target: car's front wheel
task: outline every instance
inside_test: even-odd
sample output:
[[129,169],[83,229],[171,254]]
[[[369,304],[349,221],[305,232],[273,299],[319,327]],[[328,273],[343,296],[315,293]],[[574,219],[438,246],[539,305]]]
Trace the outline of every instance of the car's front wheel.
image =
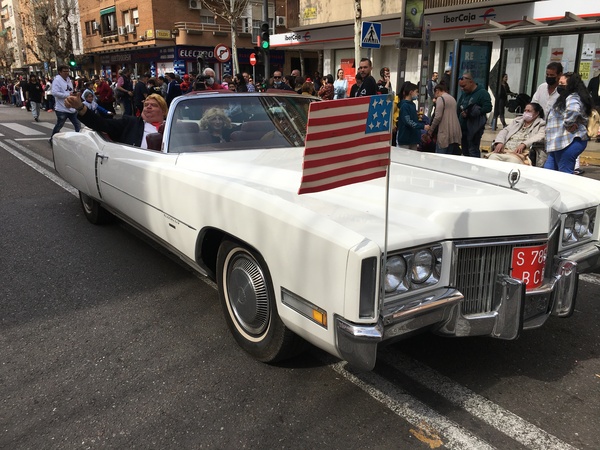
[[89,196],[80,191],[79,190],[79,195],[81,204],[84,214],[88,221],[92,223],[98,225],[102,224],[107,223],[112,219],[112,215],[101,206],[100,203],[95,200]]
[[237,243],[225,240],[219,248],[217,278],[221,303],[229,329],[240,346],[259,361],[273,363],[290,357],[302,350],[304,341],[285,326],[278,315],[272,283],[266,265],[258,255]]

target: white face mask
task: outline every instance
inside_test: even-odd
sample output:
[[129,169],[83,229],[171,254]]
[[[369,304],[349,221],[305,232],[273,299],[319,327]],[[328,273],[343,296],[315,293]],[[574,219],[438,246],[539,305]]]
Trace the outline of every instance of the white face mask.
[[524,112],[522,117],[525,122],[531,122],[533,119],[533,114],[530,112]]
[[215,78],[212,77],[208,78],[205,82],[207,85],[212,86],[214,83],[214,79]]

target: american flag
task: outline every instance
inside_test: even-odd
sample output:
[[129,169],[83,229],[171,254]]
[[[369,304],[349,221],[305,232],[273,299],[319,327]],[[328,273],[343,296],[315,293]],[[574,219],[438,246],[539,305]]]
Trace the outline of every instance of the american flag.
[[303,171],[299,194],[312,193],[373,179],[385,176],[389,164],[393,97],[389,94],[310,103],[304,156]]

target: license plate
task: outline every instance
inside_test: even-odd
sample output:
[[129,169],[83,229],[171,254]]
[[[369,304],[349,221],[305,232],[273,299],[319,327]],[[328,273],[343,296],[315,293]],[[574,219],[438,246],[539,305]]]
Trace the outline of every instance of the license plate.
[[530,290],[538,287],[542,285],[545,265],[547,257],[547,244],[535,246],[519,247],[514,248],[512,252],[512,262],[511,277],[522,280],[526,285],[526,290]]

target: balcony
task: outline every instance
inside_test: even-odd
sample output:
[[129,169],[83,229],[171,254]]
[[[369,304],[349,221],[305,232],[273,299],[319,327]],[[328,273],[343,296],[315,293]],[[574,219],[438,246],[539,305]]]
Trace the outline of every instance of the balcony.
[[[178,30],[179,33],[186,33],[192,35],[210,34],[214,36],[229,36],[231,29],[230,25],[226,24],[211,24],[195,22],[174,22],[174,30]],[[252,34],[238,25],[237,30],[237,35],[240,37],[251,37]]]

